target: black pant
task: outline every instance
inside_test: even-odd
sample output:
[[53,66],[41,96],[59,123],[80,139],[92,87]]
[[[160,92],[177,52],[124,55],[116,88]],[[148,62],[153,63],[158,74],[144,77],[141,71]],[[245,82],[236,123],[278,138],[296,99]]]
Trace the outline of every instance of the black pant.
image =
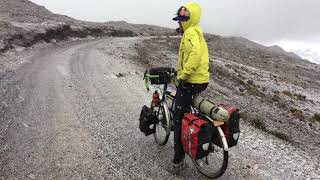
[[181,142],[181,122],[184,116],[184,113],[189,112],[190,112],[191,108],[190,107],[192,104],[192,95],[197,94],[203,91],[207,88],[208,84],[209,83],[201,84],[190,84],[188,83],[182,87],[180,83],[178,87],[176,95],[175,107],[173,115],[174,125],[174,162],[177,163],[184,159],[185,155]]

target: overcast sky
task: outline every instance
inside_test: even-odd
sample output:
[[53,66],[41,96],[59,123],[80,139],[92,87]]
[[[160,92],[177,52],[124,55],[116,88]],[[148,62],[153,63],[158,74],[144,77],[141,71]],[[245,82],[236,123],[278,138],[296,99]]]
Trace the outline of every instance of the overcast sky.
[[[296,41],[308,43],[316,43],[320,42],[320,0],[197,0],[202,7],[203,13],[203,17],[201,21],[201,26],[205,32],[230,36],[242,36],[252,40],[266,44],[276,42],[280,42]],[[31,0],[35,3],[43,5],[54,13],[64,14],[74,18],[82,20],[103,22],[115,20],[124,20],[132,23],[145,24],[153,24],[173,28],[178,25],[171,20],[178,8],[185,2],[191,2],[183,0],[89,0]]]

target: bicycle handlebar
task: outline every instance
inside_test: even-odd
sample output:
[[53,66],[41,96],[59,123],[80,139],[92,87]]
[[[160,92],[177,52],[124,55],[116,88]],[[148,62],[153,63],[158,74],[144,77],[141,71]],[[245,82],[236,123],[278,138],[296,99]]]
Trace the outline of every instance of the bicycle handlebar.
[[[144,74],[143,81],[144,79],[144,85],[148,92],[149,90],[150,80],[154,78],[155,79],[160,77],[160,75],[152,75],[148,73],[148,70],[146,70]],[[174,82],[173,83],[176,87],[178,86],[177,73],[176,71],[172,73],[171,72],[170,77],[171,78],[170,82]],[[168,83],[163,83],[166,84]]]

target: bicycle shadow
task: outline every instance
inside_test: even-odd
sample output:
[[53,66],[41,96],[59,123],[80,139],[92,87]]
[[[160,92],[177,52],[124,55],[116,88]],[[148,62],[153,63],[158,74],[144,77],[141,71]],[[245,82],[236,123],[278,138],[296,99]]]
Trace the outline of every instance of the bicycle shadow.
[[170,137],[166,145],[160,146],[155,142],[152,135],[149,137],[147,139],[141,142],[139,154],[137,158],[140,161],[139,164],[144,164],[149,169],[143,172],[147,178],[156,179],[207,179],[206,177],[199,173],[188,156],[185,160],[187,164],[187,168],[182,171],[179,175],[174,175],[171,170],[172,162],[173,154],[174,156],[173,136]]

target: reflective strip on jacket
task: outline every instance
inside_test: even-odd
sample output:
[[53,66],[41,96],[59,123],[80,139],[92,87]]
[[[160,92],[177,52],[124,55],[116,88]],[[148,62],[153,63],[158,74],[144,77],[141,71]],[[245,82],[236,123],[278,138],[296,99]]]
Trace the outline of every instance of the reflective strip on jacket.
[[195,3],[190,3],[183,6],[190,12],[190,19],[187,21],[183,21],[181,22],[184,32],[183,36],[181,40],[179,50],[178,65],[177,69],[178,79],[185,80],[190,83],[200,84],[209,82],[209,58],[207,45],[203,35],[202,31],[199,26],[200,19],[201,15],[201,9],[199,5]]

